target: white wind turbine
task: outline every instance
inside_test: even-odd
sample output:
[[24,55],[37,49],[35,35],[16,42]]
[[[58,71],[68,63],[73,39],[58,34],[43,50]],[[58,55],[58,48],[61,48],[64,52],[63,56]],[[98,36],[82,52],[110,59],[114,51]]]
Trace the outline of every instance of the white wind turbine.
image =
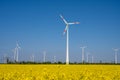
[[83,49],[82,50],[82,63],[84,63],[84,53],[85,55],[84,50],[86,47],[87,46],[84,46],[79,48]]
[[34,62],[34,55],[31,55],[30,57],[30,61],[33,62]]
[[115,62],[117,65],[117,53],[119,49],[120,48],[114,48],[116,49],[112,48],[115,52]]
[[16,54],[16,60],[18,63],[18,59],[19,49],[21,49],[19,45],[18,44],[17,42],[15,50]]
[[87,52],[87,63],[89,63],[89,57],[90,53]]
[[69,25],[75,24],[79,24],[79,22],[75,22],[69,23],[66,21],[62,15],[60,15],[60,16],[66,25],[66,27],[63,33],[64,35],[67,31],[67,35],[66,38],[67,36],[66,49],[66,64],[69,64]]
[[94,63],[94,56],[92,56],[92,63]]
[[44,51],[43,54],[43,62],[46,62],[46,51]]
[[54,56],[54,63],[56,63],[56,56]]
[[16,53],[16,49],[15,47],[12,51],[14,52],[14,61],[16,61],[16,55],[17,57]]

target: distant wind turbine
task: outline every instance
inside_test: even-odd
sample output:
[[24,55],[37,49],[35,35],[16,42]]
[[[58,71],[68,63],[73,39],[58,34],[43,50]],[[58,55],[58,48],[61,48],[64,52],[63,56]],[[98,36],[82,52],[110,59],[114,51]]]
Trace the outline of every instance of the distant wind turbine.
[[94,56],[92,56],[92,63],[94,63]]
[[56,56],[54,56],[54,64],[56,61]]
[[43,62],[46,62],[46,51],[44,51],[43,54]]
[[30,56],[31,63],[32,62],[34,62],[34,55]]
[[17,57],[16,55],[16,60],[18,63],[18,59],[19,49],[21,49],[18,43],[16,45],[16,53]]
[[19,49],[21,49],[19,45],[17,44],[19,43],[16,43],[16,47],[13,49],[14,55],[14,61],[17,62],[18,62],[18,59]]
[[115,52],[115,62],[117,65],[117,53],[119,49],[120,48],[114,48],[116,49],[112,48]]
[[12,51],[14,52],[14,61],[16,61],[16,49],[15,47]]
[[60,16],[66,25],[66,27],[63,33],[64,35],[67,31],[67,36],[65,37],[67,37],[66,50],[66,64],[69,64],[69,25],[75,24],[79,24],[79,22],[75,22],[69,23],[66,21],[62,15],[60,15]]
[[82,62],[83,64],[85,60],[84,59],[84,53],[85,55],[84,50],[86,47],[87,46],[84,46],[79,48],[83,49],[82,50]]
[[87,63],[89,63],[89,57],[90,53],[87,53]]

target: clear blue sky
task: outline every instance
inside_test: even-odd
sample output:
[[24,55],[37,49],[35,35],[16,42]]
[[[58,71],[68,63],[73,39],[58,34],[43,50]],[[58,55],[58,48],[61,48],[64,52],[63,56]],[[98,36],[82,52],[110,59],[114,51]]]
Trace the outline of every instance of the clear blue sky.
[[[21,48],[19,55],[19,60],[29,60],[30,55],[34,54],[35,56],[35,60],[38,61],[42,61],[43,53],[43,51],[46,51],[47,56],[47,60],[52,61],[54,54],[57,58],[57,60],[65,61],[66,51],[66,35],[64,36],[62,35],[64,30],[65,26],[64,22],[60,18],[59,14],[62,14],[67,21],[70,22],[78,21],[81,23],[78,25],[71,25],[69,29],[70,33],[69,39],[70,37],[70,61],[74,61],[81,62],[81,51],[80,47],[83,46],[87,46],[89,47],[85,49],[86,54],[88,52],[92,55],[94,56],[94,60],[97,61],[101,60],[104,61],[110,61],[108,62],[114,61],[114,52],[111,48],[120,48],[120,1],[118,0],[0,0],[0,59],[2,59],[3,55],[6,55],[12,58],[13,58],[13,54],[12,49],[16,48],[16,41],[18,41]],[[120,50],[118,53],[118,60],[120,63]]]

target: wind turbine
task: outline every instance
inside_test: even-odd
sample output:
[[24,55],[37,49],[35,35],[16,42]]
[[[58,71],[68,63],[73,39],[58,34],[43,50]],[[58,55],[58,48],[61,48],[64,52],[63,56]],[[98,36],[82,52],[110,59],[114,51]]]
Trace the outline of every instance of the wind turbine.
[[34,62],[34,55],[31,55],[30,57],[30,61],[33,62]]
[[84,49],[87,47],[85,46],[79,48],[83,49],[82,50],[82,63],[84,63]]
[[87,52],[87,63],[89,63],[89,57],[90,53]]
[[66,21],[62,15],[60,15],[60,16],[66,25],[66,27],[63,33],[63,36],[67,31],[66,41],[67,39],[66,44],[66,64],[69,64],[69,25],[75,24],[79,24],[79,22],[75,22],[69,23]]
[[16,52],[16,48],[15,48],[12,50],[14,54],[13,59],[16,63],[16,55],[17,57]]
[[43,62],[46,62],[46,51],[44,51],[43,54]]
[[18,63],[18,59],[19,49],[21,49],[18,43],[16,43],[16,49],[15,47],[16,56],[16,60]]
[[56,56],[54,56],[54,63],[56,63]]
[[116,49],[112,48],[115,52],[115,62],[117,65],[117,53],[119,49],[120,48],[114,48]]
[[92,56],[92,63],[94,63],[94,56]]

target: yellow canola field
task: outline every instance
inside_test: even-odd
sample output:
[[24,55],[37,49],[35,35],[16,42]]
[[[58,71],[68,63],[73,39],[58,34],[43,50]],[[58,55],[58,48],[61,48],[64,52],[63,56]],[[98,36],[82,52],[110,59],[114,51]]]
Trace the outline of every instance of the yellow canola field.
[[8,64],[4,65],[1,64],[0,67],[0,80],[120,80],[120,65],[6,65]]

